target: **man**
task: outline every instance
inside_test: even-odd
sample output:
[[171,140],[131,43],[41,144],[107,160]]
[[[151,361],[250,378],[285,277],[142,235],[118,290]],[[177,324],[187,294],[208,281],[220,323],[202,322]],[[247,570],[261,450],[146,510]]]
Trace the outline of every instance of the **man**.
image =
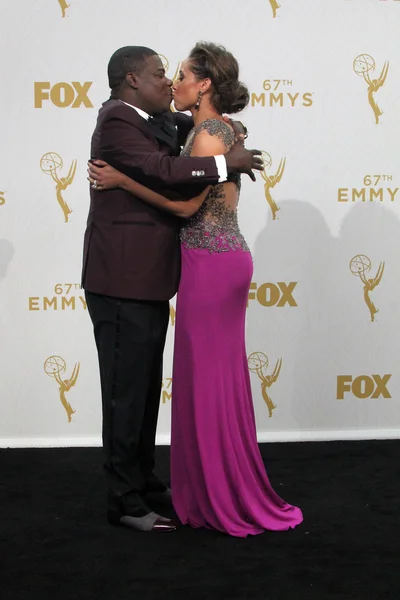
[[[98,192],[94,181],[91,191],[91,203],[85,236],[82,284],[94,330],[99,359],[103,410],[103,446],[108,485],[108,519],[111,524],[120,524],[143,531],[170,531],[176,529],[176,523],[153,512],[149,506],[152,500],[170,501],[170,490],[153,474],[156,429],[162,381],[162,359],[169,317],[169,301],[177,291],[180,273],[180,259],[178,233],[179,221],[173,216],[159,212],[121,189]],[[226,156],[202,158],[179,157],[179,149],[193,123],[186,115],[170,112],[172,81],[166,77],[160,57],[150,48],[132,46],[118,49],[110,59],[108,73],[111,97],[100,110],[92,141],[91,156],[105,161],[144,185],[171,197],[167,190],[172,188],[183,196],[197,195],[199,182],[202,187],[227,179],[227,171],[236,170],[248,173],[254,178],[251,168],[262,169],[258,151],[247,151],[240,143]],[[160,124],[152,117],[163,113],[168,115]]]

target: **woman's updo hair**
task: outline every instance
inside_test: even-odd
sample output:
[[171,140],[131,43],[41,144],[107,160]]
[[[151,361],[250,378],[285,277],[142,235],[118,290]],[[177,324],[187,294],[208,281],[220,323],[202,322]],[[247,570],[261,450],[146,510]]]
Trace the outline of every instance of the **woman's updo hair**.
[[192,50],[189,55],[190,69],[198,80],[208,78],[212,81],[211,94],[211,101],[215,108],[220,113],[234,114],[244,109],[247,105],[249,101],[249,93],[247,87],[238,80],[239,68],[238,63],[234,56],[222,46],[211,43],[199,42]]

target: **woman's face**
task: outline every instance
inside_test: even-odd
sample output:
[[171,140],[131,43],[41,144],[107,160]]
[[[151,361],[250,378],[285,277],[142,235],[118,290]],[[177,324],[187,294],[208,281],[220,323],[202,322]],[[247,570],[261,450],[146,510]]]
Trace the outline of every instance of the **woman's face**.
[[204,87],[204,82],[196,80],[195,76],[191,70],[189,62],[187,58],[182,64],[178,79],[174,81],[172,89],[175,109],[182,112],[190,110],[194,107],[198,100],[199,91]]

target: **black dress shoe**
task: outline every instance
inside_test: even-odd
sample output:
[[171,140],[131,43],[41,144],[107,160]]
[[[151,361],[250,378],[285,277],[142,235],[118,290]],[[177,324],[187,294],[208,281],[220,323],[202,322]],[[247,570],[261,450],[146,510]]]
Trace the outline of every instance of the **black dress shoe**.
[[109,523],[115,526],[123,526],[140,531],[151,532],[149,531],[162,532],[173,531],[177,530],[179,525],[177,521],[163,517],[153,512],[147,514],[139,517],[121,513],[110,508],[107,512],[107,518]]

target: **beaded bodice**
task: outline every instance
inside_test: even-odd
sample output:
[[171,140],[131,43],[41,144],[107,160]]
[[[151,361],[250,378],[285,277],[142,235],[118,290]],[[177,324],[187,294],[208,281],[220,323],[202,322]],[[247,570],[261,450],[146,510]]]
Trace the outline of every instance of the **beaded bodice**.
[[[236,173],[229,175],[226,183],[218,184],[212,187],[206,199],[199,210],[181,227],[180,235],[181,243],[189,249],[206,249],[210,252],[224,252],[232,250],[239,250],[250,251],[239,229],[237,214],[237,207],[240,189],[240,175]],[[181,156],[190,156],[196,135],[203,130],[207,131],[210,135],[219,137],[228,151],[234,143],[234,134],[231,128],[225,122],[215,119],[211,119],[202,122],[190,132]],[[233,182],[234,186],[226,185]]]

